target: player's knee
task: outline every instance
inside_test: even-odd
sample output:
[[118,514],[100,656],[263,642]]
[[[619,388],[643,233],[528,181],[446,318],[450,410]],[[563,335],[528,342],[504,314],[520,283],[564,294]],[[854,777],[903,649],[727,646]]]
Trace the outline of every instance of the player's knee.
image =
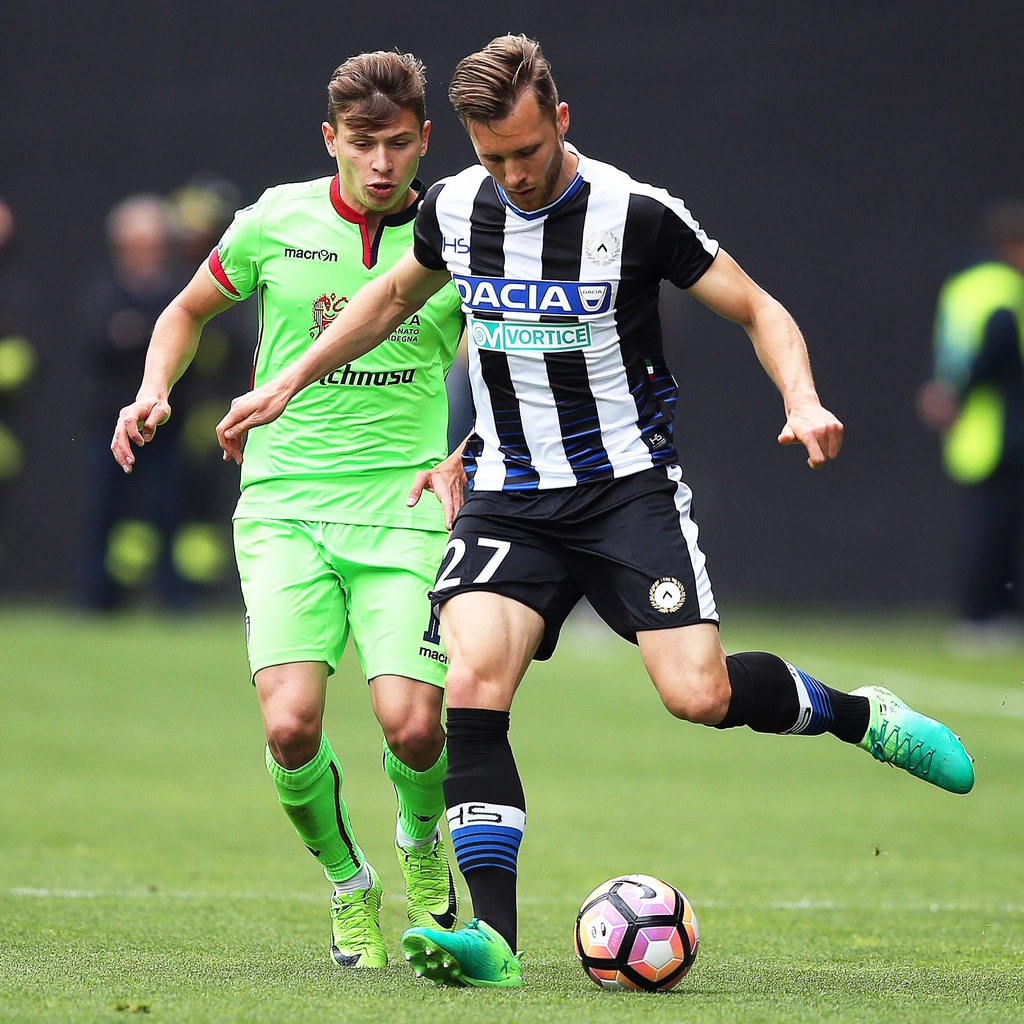
[[385,739],[388,746],[398,759],[409,765],[417,764],[426,759],[432,764],[439,754],[444,742],[444,736],[437,716],[408,716],[405,720],[382,723]]
[[504,681],[478,667],[470,665],[453,663],[449,667],[446,679],[446,699],[449,707],[498,707],[494,699],[500,699],[506,688]]
[[694,672],[671,685],[659,687],[659,692],[664,705],[673,716],[679,719],[699,724],[714,725],[723,719],[728,709],[730,695],[727,678],[722,681],[718,672]]
[[265,720],[265,730],[268,746],[276,762],[286,769],[293,770],[310,762],[316,755],[320,747],[322,736],[322,723],[318,717],[289,712],[275,715],[271,718]]

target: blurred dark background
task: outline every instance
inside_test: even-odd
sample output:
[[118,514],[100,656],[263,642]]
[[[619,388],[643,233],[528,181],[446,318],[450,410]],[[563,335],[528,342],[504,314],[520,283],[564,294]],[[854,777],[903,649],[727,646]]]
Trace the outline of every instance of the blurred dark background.
[[540,38],[572,115],[570,139],[580,149],[683,197],[704,227],[795,314],[806,334],[822,399],[847,425],[843,457],[820,474],[807,470],[800,450],[776,446],[782,408],[739,329],[719,321],[683,294],[666,294],[667,337],[681,387],[680,444],[716,589],[725,599],[881,606],[942,604],[948,599],[954,492],[940,473],[937,443],[915,419],[913,394],[928,370],[933,304],[941,278],[971,257],[977,217],[991,201],[1024,191],[1024,15],[1019,2],[730,3],[549,4],[531,0],[500,9],[469,2],[369,5],[206,3],[70,5],[14,1],[0,12],[0,194],[13,208],[20,229],[10,258],[35,286],[30,329],[37,352],[36,372],[10,421],[25,445],[24,469],[2,508],[0,595],[69,600],[81,529],[83,393],[75,296],[105,256],[104,217],[117,200],[133,192],[169,192],[202,171],[233,181],[246,204],[270,184],[332,173],[320,136],[326,81],[344,57],[366,49],[410,49],[426,62],[433,135],[422,173],[428,181],[471,163],[473,152],[445,97],[455,61],[506,30]]

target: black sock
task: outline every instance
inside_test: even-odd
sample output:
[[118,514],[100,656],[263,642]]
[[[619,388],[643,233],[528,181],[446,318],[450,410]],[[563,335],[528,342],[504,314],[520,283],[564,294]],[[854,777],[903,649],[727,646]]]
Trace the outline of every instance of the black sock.
[[765,652],[747,652],[728,656],[727,665],[732,693],[729,710],[718,728],[745,726],[764,733],[819,734],[827,731],[848,743],[858,743],[867,731],[869,719],[868,699],[832,689],[776,656]]
[[517,936],[516,878],[518,852],[525,824],[525,800],[521,782],[508,739],[509,713],[487,709],[449,708],[447,714],[448,773],[444,785],[449,825],[458,864],[470,891],[475,915],[497,930],[515,952]]

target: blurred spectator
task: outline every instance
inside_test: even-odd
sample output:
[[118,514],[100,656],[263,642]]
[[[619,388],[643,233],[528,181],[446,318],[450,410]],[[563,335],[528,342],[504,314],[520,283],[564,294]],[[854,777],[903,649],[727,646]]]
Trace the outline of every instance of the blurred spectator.
[[120,201],[109,213],[105,222],[111,262],[105,273],[86,290],[80,312],[87,403],[83,443],[85,458],[84,528],[79,579],[79,600],[84,608],[105,611],[119,606],[128,587],[139,584],[152,567],[157,591],[164,606],[181,611],[190,604],[190,587],[174,565],[173,548],[175,535],[184,518],[185,466],[180,443],[181,423],[171,421],[161,429],[166,436],[129,480],[110,457],[110,419],[142,376],[147,347],[155,320],[183,284],[174,256],[170,204],[156,195],[138,194]]
[[[230,524],[239,489],[237,467],[224,467],[214,428],[234,395],[245,388],[251,373],[253,340],[257,335],[255,308],[251,303],[237,303],[205,326],[202,343],[193,359],[187,381],[189,404],[184,408],[176,405],[188,481],[184,498],[186,521],[177,534],[174,552],[178,570],[194,584],[209,589],[229,581],[232,598],[236,594]],[[244,201],[238,187],[214,173],[201,172],[170,193],[169,199],[177,251],[184,279],[204,263]]]
[[[33,372],[36,359],[35,349],[29,338],[29,330],[34,321],[33,308],[37,292],[33,285],[17,272],[11,257],[16,226],[13,212],[8,204],[0,197],[0,514],[4,509],[10,486],[21,471],[24,459],[22,444],[11,417]],[[0,534],[0,560],[3,554],[2,532]]]
[[200,172],[170,193],[169,203],[180,256],[188,273],[203,263],[231,221],[235,211],[242,206],[242,194],[236,185],[211,172]]
[[944,467],[962,493],[957,543],[960,625],[957,636],[960,643],[986,649],[1024,642],[1024,624],[1020,617],[1021,541],[1024,530],[1024,201],[1011,200],[990,209],[984,219],[984,235],[991,257],[948,278],[940,291],[935,328],[935,359],[933,377],[919,391],[918,408],[923,421],[942,435]]

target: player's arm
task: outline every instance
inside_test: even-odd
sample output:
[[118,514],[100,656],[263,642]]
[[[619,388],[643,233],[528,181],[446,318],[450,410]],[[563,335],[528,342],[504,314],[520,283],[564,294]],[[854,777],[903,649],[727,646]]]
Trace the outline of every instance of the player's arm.
[[785,307],[755,283],[724,250],[720,250],[709,268],[689,290],[698,299],[716,313],[743,326],[752,342],[760,362],[778,388],[784,403],[786,422],[778,437],[779,444],[801,443],[806,448],[808,465],[815,470],[839,455],[844,428],[842,423],[822,405],[814,385],[805,341],[796,323]]
[[189,283],[164,310],[156,322],[147,353],[143,378],[135,401],[120,410],[111,444],[112,454],[125,473],[131,473],[135,458],[131,443],[140,447],[152,439],[158,426],[167,420],[171,413],[169,398],[172,387],[188,367],[197,349],[203,327],[212,317],[232,305],[233,301],[222,294],[209,279],[205,266],[201,266]]
[[302,356],[268,383],[233,400],[229,411],[217,426],[218,440],[226,458],[241,463],[245,435],[248,430],[275,420],[298,391],[338,367],[353,361],[378,345],[450,279],[447,271],[433,271],[422,266],[410,251],[387,273],[367,284],[356,293],[344,310],[327,328]]

